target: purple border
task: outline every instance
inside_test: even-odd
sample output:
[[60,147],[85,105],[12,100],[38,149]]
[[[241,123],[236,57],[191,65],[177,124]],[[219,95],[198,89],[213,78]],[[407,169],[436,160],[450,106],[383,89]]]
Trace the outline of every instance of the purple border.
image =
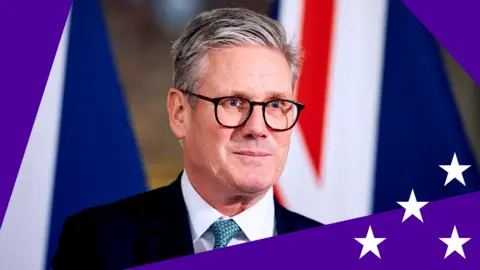
[[1,91],[0,104],[0,172],[2,172],[0,183],[0,226],[1,226],[28,140],[53,61],[69,11],[72,0],[32,1],[0,0],[0,87]]
[[472,0],[457,1],[449,0],[402,0],[404,3],[421,22],[432,34],[437,40],[465,70],[477,84],[480,84],[480,70],[479,66],[480,60],[480,55],[479,51],[480,45],[480,35],[477,34],[480,23],[479,15],[480,9],[480,1]]

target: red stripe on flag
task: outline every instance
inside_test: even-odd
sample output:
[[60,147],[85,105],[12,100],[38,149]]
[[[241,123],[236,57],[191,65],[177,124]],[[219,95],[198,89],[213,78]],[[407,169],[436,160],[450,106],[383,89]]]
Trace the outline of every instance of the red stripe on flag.
[[320,174],[321,154],[323,150],[323,139],[326,105],[326,97],[329,72],[329,67],[332,35],[334,6],[334,0],[304,0],[303,19],[301,42],[302,49],[304,53],[304,62],[298,84],[298,92],[297,96],[298,100],[306,105],[306,109],[302,113],[299,123],[309,154],[318,181],[320,181]]

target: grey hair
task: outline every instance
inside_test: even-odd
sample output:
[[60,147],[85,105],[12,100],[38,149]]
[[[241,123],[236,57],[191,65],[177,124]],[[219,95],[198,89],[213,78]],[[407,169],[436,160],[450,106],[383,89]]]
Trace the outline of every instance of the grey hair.
[[[182,35],[173,43],[172,50],[174,65],[173,83],[175,88],[191,92],[196,92],[201,80],[202,72],[206,67],[206,57],[211,50],[220,49],[236,46],[255,45],[278,50],[282,52],[290,66],[292,74],[292,88],[298,79],[300,71],[300,52],[296,47],[288,42],[284,29],[279,22],[266,16],[244,8],[222,8],[204,12],[199,15],[191,21]],[[190,99],[190,103],[194,102]]]

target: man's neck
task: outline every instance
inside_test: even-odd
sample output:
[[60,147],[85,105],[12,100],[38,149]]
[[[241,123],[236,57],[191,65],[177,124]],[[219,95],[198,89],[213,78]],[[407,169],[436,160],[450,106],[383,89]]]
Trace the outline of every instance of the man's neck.
[[230,217],[237,215],[251,207],[260,201],[265,195],[268,190],[253,194],[244,194],[237,190],[232,190],[231,188],[223,187],[219,187],[216,185],[208,185],[205,183],[199,183],[199,179],[203,177],[199,175],[191,176],[189,173],[188,177],[192,186],[203,199],[206,202],[223,215]]
[[263,198],[264,194],[260,196],[253,197],[239,196],[226,197],[221,201],[215,202],[213,199],[212,202],[206,201],[221,213],[226,216],[232,217],[246,210],[257,203]]

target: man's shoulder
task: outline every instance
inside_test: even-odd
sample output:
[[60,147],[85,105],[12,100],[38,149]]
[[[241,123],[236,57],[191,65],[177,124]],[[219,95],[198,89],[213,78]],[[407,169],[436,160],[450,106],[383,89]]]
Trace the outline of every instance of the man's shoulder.
[[153,215],[162,215],[162,210],[167,209],[166,205],[171,205],[172,196],[176,196],[172,193],[171,185],[162,187],[136,194],[130,196],[116,201],[86,208],[72,215],[70,218],[79,221],[99,221],[109,222],[116,221],[122,219],[133,222],[148,219]]
[[324,224],[320,222],[288,209],[282,205],[278,204],[278,205],[283,216],[287,221],[288,219],[289,226],[291,226],[290,230],[295,231],[309,229],[324,226]]
[[[61,234],[59,238],[57,251],[52,260],[53,269],[69,269],[74,264],[82,263],[84,269],[91,269],[93,265],[97,266],[103,264],[98,260],[105,260],[111,263],[115,262],[119,265],[133,265],[129,258],[134,251],[138,234],[149,230],[155,225],[166,223],[162,221],[171,217],[176,209],[172,209],[172,201],[178,201],[178,192],[170,185],[130,196],[114,202],[87,208],[67,217],[63,223]],[[112,259],[119,254],[125,259],[120,261]],[[101,257],[97,252],[102,246]]]

